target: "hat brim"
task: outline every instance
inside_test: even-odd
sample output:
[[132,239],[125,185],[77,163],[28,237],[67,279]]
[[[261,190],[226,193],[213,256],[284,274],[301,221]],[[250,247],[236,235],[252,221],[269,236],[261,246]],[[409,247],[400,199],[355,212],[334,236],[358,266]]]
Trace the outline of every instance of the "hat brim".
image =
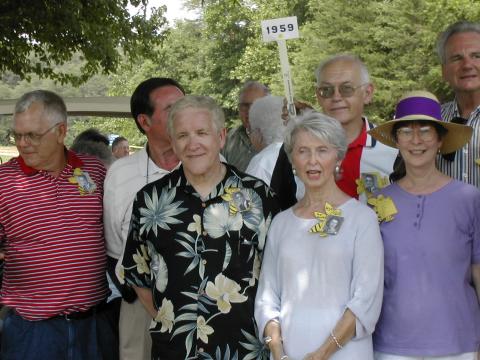
[[440,125],[447,129],[447,133],[442,140],[442,145],[440,149],[441,154],[451,153],[463,147],[470,139],[473,132],[473,128],[469,126],[448,122],[440,121],[431,117],[427,116],[410,115],[404,117],[386,122],[368,131],[371,136],[382,143],[393,148],[398,148],[392,133],[392,129],[395,123],[401,122],[420,121],[429,121]]

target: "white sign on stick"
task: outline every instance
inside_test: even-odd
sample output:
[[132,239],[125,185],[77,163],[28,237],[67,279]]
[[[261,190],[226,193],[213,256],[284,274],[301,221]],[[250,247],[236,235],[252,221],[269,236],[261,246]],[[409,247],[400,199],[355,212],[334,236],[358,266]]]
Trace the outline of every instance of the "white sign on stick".
[[281,18],[266,20],[261,21],[262,33],[264,43],[265,42],[283,40],[299,38],[299,34],[297,20],[297,16]]

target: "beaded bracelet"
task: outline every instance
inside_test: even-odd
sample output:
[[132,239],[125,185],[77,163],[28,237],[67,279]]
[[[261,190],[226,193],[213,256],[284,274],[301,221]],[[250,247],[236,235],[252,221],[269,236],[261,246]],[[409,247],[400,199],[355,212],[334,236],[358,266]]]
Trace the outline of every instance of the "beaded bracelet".
[[342,349],[343,348],[342,344],[341,346],[338,340],[334,334],[332,330],[330,333],[330,334],[336,345],[338,349]]
[[267,347],[272,340],[272,337],[270,336],[265,336],[263,340],[266,346],[267,344]]

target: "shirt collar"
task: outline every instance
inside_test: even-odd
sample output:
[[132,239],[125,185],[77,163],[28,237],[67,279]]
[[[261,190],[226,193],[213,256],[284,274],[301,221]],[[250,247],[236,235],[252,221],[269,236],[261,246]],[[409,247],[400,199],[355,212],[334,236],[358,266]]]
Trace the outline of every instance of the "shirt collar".
[[[194,194],[199,196],[195,189],[193,187],[188,181],[184,173],[183,165],[179,164],[181,165],[177,168],[179,178],[176,184],[171,184],[171,187],[176,187],[188,193]],[[223,194],[223,188],[222,184],[228,179],[232,177],[236,178],[233,182],[242,183],[242,177],[237,173],[235,168],[227,163],[222,163],[226,168],[226,172],[224,178],[217,185],[217,191],[213,191],[213,193],[216,193],[216,196]],[[208,198],[210,200],[210,194]]]
[[[73,168],[78,168],[82,166],[83,166],[83,162],[73,151],[69,150],[67,150],[65,146],[64,149],[65,153],[66,151],[67,157],[67,165],[69,165]],[[23,158],[19,155],[18,160],[21,169],[27,176],[33,175],[40,171],[31,167],[26,164]]]
[[[451,117],[459,117],[460,115],[457,98],[455,98],[452,104],[453,104],[453,116]],[[480,112],[480,105],[478,105],[472,112],[467,120],[469,120],[472,118],[476,117]]]
[[364,123],[362,129],[360,133],[355,140],[351,142],[348,146],[348,149],[352,149],[356,147],[362,147],[366,145],[367,134],[367,130],[368,122],[364,120],[363,119]]
[[370,147],[372,148],[376,146],[377,140],[372,137],[368,132],[369,130],[374,128],[373,124],[370,123],[366,117],[364,119],[363,117],[364,123],[365,126],[364,126],[366,134],[366,141],[365,145],[366,147]]

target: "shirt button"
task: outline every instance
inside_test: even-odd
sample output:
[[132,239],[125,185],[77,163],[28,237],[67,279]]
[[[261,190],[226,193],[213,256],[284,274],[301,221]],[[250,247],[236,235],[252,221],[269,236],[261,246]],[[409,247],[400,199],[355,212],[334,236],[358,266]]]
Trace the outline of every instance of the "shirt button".
[[206,203],[203,203],[201,204],[204,209],[206,207]]
[[204,231],[202,232],[203,236],[207,236],[208,234],[208,232],[206,231]]
[[417,226],[417,222],[416,221],[413,225],[416,227]]
[[418,214],[416,214],[416,217],[419,218],[421,216]]
[[207,264],[207,260],[203,259],[202,262],[202,264],[205,264],[203,265]]
[[204,351],[204,349],[203,348],[199,348],[198,351],[198,352],[203,353]]

